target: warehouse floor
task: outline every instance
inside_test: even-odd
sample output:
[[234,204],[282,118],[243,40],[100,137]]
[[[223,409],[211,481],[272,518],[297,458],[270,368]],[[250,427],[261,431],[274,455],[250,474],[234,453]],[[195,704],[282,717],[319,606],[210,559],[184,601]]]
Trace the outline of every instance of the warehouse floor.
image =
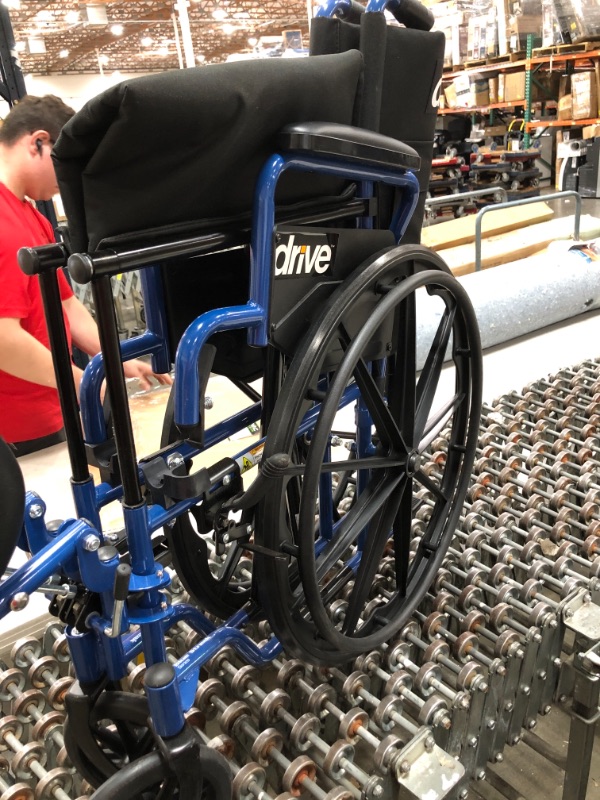
[[[586,359],[600,357],[600,311],[593,311],[576,318],[553,325],[538,332],[489,349],[484,355],[484,399],[490,403],[497,396],[515,389],[519,390],[529,382]],[[505,795],[514,800],[583,800],[583,798],[563,798],[562,787],[563,773],[523,743],[514,747],[506,749],[504,762],[490,767],[489,772],[494,773],[514,787],[514,792],[501,794],[487,780],[473,785],[469,795],[472,799],[498,800]],[[38,492],[48,505],[46,520],[73,514],[68,477],[69,473],[66,445],[60,445],[20,460],[27,488]],[[136,431],[138,454],[146,454],[157,448],[168,390],[159,387],[148,393],[132,393],[131,405]],[[32,602],[29,608],[0,622],[0,655],[8,643],[24,633],[25,628],[37,625],[46,604],[41,596],[39,602]],[[558,749],[565,751],[569,735],[569,716],[561,709],[555,706],[547,717],[540,718],[535,732]],[[213,398],[212,422],[229,415],[243,400],[224,378],[214,377],[209,384],[208,394]],[[597,730],[587,799],[600,800],[600,734]],[[600,200],[583,200],[583,212],[600,217]],[[557,215],[564,216],[573,213],[574,201],[566,200],[554,205]],[[108,518],[105,523],[109,528],[114,521]],[[241,449],[237,441],[235,450]]]

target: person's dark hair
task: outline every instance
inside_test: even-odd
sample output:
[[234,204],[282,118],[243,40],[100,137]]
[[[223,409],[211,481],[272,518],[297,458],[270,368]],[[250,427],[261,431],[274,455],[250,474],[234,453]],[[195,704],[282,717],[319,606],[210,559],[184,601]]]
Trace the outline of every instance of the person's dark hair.
[[0,143],[8,145],[13,144],[24,135],[39,130],[47,131],[51,140],[55,143],[63,126],[75,113],[73,109],[68,106],[59,98],[53,95],[38,97],[28,95],[15,104],[0,126]]

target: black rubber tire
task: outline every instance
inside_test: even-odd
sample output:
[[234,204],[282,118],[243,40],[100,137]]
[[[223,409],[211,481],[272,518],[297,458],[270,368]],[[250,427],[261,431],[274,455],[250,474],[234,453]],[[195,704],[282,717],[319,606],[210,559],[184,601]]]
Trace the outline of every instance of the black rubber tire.
[[0,474],[2,481],[2,509],[3,519],[0,552],[0,575],[4,574],[16,547],[22,531],[24,517],[25,497],[25,489],[24,482],[20,467],[12,449],[4,440],[0,438]]
[[[132,757],[137,758],[151,746],[152,736],[146,737],[140,732],[148,727],[148,706],[146,698],[119,691],[106,690],[101,692],[91,711],[86,730],[81,730],[74,725],[68,714],[65,720],[64,731],[64,741],[70,760],[82,776],[93,786],[97,788],[113,775],[117,773],[124,762]],[[115,724],[121,736],[127,735],[129,746],[112,733],[100,724],[103,720],[109,720]],[[108,738],[116,743],[117,747],[108,748]],[[134,729],[140,734],[134,737]]]
[[175,780],[158,752],[153,752],[143,756],[120,770],[95,791],[90,800],[152,800],[158,797],[162,800],[231,800],[231,775],[222,756],[204,746],[200,754],[200,765],[203,772],[203,780],[192,796],[182,797]]
[[[222,619],[227,619],[250,599],[250,581],[224,580],[214,573],[209,562],[209,546],[205,538],[199,533],[194,521],[194,508],[187,513],[179,516],[172,526],[166,526],[164,530],[168,549],[173,566],[187,591],[204,610]],[[174,397],[175,387],[173,386],[166,406],[161,447],[165,446],[178,439],[180,435],[174,424]],[[228,557],[232,563],[240,559],[244,551],[243,545],[236,542],[227,545]]]
[[[477,442],[481,400],[482,369],[479,333],[473,308],[462,286],[452,276],[441,258],[425,247],[408,245],[390,250],[370,260],[336,291],[329,304],[308,332],[295,355],[277,402],[265,445],[264,458],[283,452],[292,458],[298,430],[317,388],[323,364],[335,340],[344,340],[343,329],[367,297],[375,306],[363,328],[344,341],[344,357],[329,377],[329,385],[320,401],[304,468],[300,465],[301,476],[278,478],[259,507],[256,528],[260,544],[274,553],[291,555],[275,558],[263,552],[254,555],[254,570],[259,597],[276,635],[290,654],[312,662],[328,664],[344,662],[387,641],[408,621],[434,578],[452,538],[468,485]],[[368,474],[362,496],[341,526],[331,542],[316,556],[314,520],[324,453],[343,390],[355,378],[370,410],[380,451],[378,464],[362,471]],[[427,478],[418,467],[417,451],[428,429],[427,422],[450,334],[454,335],[451,359],[456,373],[456,385],[451,404],[452,427],[449,436],[449,454],[438,483]],[[446,310],[417,385],[415,357],[415,292],[422,287],[442,298]],[[387,377],[386,400],[373,389],[375,383],[365,373],[363,355],[389,315],[394,314],[396,345],[388,362],[392,377]],[[383,604],[360,621],[371,580],[394,530],[395,581],[401,584]],[[367,529],[361,566],[357,568],[344,622],[332,622],[327,605],[337,580],[342,588],[349,581],[347,552],[357,553],[359,534]],[[409,568],[413,501],[413,480],[435,492],[435,506]],[[300,486],[299,501],[290,501],[287,486]],[[381,444],[395,437],[396,445]]]

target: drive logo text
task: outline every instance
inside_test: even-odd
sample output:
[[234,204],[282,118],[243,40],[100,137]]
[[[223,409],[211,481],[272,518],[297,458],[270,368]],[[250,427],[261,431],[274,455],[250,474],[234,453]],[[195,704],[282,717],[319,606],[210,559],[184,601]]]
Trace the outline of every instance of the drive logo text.
[[[335,243],[331,241],[329,236],[325,234],[306,235],[290,234],[275,248],[275,258],[274,271],[275,277],[292,276],[299,277],[314,274],[321,275],[330,270],[334,262],[335,250]],[[284,237],[280,234],[278,240]]]

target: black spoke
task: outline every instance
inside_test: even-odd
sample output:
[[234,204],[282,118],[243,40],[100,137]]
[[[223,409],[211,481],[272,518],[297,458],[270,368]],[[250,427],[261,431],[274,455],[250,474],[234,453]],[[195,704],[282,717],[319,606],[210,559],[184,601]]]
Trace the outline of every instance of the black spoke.
[[[380,390],[368,367],[363,360],[359,359],[354,369],[354,377],[363,399],[370,413],[381,442],[388,452],[408,452],[402,435],[394,417],[387,406]],[[341,324],[340,329],[340,341],[345,348],[349,342],[349,335]]]
[[404,598],[407,592],[408,574],[410,559],[410,546],[412,535],[413,503],[413,480],[409,477],[394,523],[393,535],[396,581],[396,590],[399,597]]
[[419,453],[423,453],[443,428],[451,414],[455,412],[464,401],[466,397],[464,393],[457,393],[446,402],[427,422],[421,438],[417,443],[417,449]]
[[397,351],[394,357],[389,359],[388,407],[393,419],[398,421],[408,453],[415,447],[416,443],[414,437],[416,394],[416,323],[415,300],[414,295],[409,295],[404,301],[400,303],[396,311],[397,341]]
[[332,540],[324,549],[316,560],[316,571],[317,579],[321,580],[331,568],[357,539],[360,534],[370,523],[397,487],[404,475],[385,476],[377,482],[371,483],[367,489],[359,497],[350,511],[343,519]]
[[441,487],[429,478],[425,473],[419,470],[414,475],[414,479],[427,489],[427,490],[437,498],[447,502],[448,497]]
[[432,406],[442,369],[449,341],[451,335],[457,307],[450,308],[446,307],[438,327],[421,373],[417,386],[416,398],[417,408],[415,419],[415,443],[420,442],[422,438]]
[[[374,578],[380,563],[383,552],[391,535],[395,518],[403,497],[406,484],[404,480],[405,484],[388,503],[380,505],[370,524],[363,549],[353,588],[349,599],[342,630],[347,635],[356,632],[360,619],[373,584]],[[402,480],[407,478],[405,474],[390,476],[390,482],[396,489]]]
[[[346,472],[350,470],[369,469],[384,469],[392,467],[402,467],[406,465],[407,460],[406,456],[395,458],[378,457],[374,456],[369,458],[357,459],[323,463],[320,467],[320,472]],[[282,475],[303,475],[306,469],[306,464],[293,464],[282,471]]]

